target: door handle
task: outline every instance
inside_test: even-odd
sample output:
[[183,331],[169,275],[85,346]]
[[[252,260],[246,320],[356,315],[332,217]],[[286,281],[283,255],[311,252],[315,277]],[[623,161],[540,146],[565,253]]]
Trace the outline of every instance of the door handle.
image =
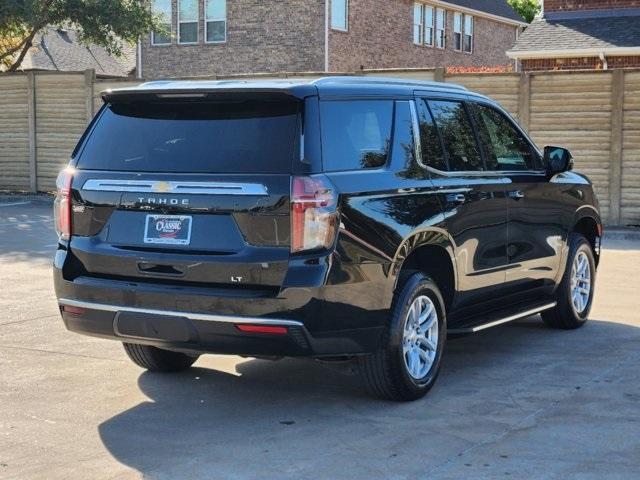
[[466,197],[463,193],[460,193],[456,194],[450,194],[446,196],[447,201],[453,203],[458,203],[462,204],[466,201]]
[[518,200],[524,198],[525,196],[524,192],[518,190],[516,191],[512,191],[508,192],[508,196],[513,199]]

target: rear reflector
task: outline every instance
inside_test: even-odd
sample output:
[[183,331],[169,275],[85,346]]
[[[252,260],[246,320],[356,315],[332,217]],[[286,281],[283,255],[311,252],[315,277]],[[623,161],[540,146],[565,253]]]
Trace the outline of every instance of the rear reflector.
[[279,335],[287,335],[288,331],[287,327],[278,326],[258,325],[236,324],[236,328],[241,331],[247,333],[257,333]]
[[66,305],[62,305],[62,310],[66,313],[72,314],[75,315],[83,315],[86,311],[86,309],[84,308]]

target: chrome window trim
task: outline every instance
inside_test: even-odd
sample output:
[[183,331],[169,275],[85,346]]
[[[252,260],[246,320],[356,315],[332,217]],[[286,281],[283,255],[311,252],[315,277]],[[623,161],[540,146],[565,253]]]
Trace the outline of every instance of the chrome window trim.
[[271,319],[252,317],[243,317],[212,314],[207,314],[162,310],[139,308],[87,302],[61,298],[58,303],[62,306],[69,306],[93,310],[97,310],[109,312],[125,312],[187,318],[192,320],[242,324],[277,325],[286,326],[303,326],[303,323],[295,320]]
[[423,163],[421,142],[419,130],[419,121],[417,113],[416,102],[415,98],[409,102],[412,122],[412,127],[414,143],[414,152],[418,165],[423,168],[428,169],[426,165]]
[[261,184],[245,183],[201,182],[191,182],[173,181],[169,182],[152,180],[132,180],[88,179],[82,187],[82,190],[89,191],[118,192],[144,193],[167,194],[191,194],[214,195],[239,195],[268,196],[267,187]]
[[546,176],[546,172],[542,171],[521,170],[507,171],[493,171],[489,170],[473,171],[443,171],[430,166],[424,166],[427,170],[438,175],[450,177],[453,176],[459,176],[496,177],[518,175],[531,175]]

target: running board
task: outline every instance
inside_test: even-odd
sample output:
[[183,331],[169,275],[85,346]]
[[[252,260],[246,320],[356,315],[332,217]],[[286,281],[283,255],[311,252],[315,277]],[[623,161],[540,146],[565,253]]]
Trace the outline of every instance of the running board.
[[556,301],[551,303],[545,304],[532,309],[521,312],[499,319],[485,323],[480,323],[453,329],[449,329],[447,333],[450,334],[468,334],[473,333],[510,322],[530,316],[553,308],[557,305]]

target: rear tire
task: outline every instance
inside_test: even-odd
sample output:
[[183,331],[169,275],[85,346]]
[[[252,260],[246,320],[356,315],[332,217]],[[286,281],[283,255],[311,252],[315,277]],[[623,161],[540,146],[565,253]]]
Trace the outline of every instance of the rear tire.
[[150,371],[159,372],[178,372],[188,369],[198,358],[198,356],[191,356],[183,353],[166,350],[151,346],[127,343],[123,343],[125,351],[130,359],[137,365]]
[[541,313],[543,321],[552,328],[565,329],[573,329],[581,327],[587,321],[592,304],[594,295],[596,275],[595,261],[592,246],[585,237],[579,234],[571,235],[569,253],[563,278],[556,293],[557,304],[554,308]]
[[416,273],[410,276],[395,295],[388,324],[379,348],[373,354],[359,358],[361,372],[371,393],[381,398],[398,401],[409,401],[421,398],[430,390],[437,378],[446,339],[446,322],[444,302],[438,287],[430,278],[421,273]]

